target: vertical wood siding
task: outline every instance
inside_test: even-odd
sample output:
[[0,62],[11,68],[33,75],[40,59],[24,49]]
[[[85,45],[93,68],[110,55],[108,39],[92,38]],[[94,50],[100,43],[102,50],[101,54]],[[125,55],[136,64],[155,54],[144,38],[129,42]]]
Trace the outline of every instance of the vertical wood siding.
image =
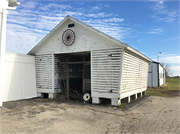
[[121,70],[120,70],[122,55],[122,49],[120,48],[116,48],[118,49],[112,49],[96,50],[92,51],[92,62],[91,60],[92,68],[92,92],[105,93],[119,93],[119,82]]
[[51,89],[52,87],[52,55],[50,54],[46,54],[48,55],[39,55],[35,56],[36,73],[36,87],[42,89]]
[[123,93],[137,90],[139,91],[143,90],[147,88],[148,66],[148,61],[145,60],[133,53],[127,50],[125,50],[124,53],[123,72],[122,70],[121,90],[121,94],[123,94]]

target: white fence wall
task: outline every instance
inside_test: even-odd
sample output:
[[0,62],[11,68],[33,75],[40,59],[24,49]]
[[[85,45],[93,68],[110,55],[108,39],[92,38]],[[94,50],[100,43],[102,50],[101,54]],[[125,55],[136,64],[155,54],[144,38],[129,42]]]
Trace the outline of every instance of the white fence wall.
[[30,98],[37,97],[36,85],[35,66],[35,57],[33,56],[26,55],[6,52],[5,59],[5,83],[3,93],[3,102],[7,101],[11,101]]

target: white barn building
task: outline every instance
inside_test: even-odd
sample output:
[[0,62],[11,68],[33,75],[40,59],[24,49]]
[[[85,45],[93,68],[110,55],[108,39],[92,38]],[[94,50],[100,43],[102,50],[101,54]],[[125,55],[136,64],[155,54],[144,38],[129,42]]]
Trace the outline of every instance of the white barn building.
[[[96,29],[93,28],[74,18],[70,16],[68,16],[63,20],[46,36],[27,54],[31,55],[35,55],[36,75],[36,85],[38,96],[41,96],[47,93],[49,98],[54,98],[56,93],[62,91],[62,84],[66,90],[67,98],[69,98],[70,87],[74,84],[79,84],[79,87],[82,87],[82,92],[89,90],[92,97],[92,103],[100,103],[100,98],[106,98],[111,99],[111,105],[120,105],[122,99],[128,97],[130,101],[130,96],[134,94],[137,99],[137,94],[142,95],[142,93],[146,91],[147,87],[148,69],[148,64],[152,60],[128,45],[109,36]],[[89,99],[89,94],[86,94],[84,100]],[[60,83],[56,81],[56,76],[60,81]]]
[[154,62],[150,62],[149,64],[148,77],[148,87],[159,87],[163,84],[167,82],[166,81],[165,68],[158,62],[152,61]]

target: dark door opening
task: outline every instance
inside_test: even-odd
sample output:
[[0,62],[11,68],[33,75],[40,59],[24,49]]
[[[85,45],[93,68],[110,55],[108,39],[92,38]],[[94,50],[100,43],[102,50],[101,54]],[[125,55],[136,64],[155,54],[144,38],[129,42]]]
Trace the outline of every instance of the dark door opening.
[[91,90],[91,76],[90,71],[91,73],[90,64],[91,64],[90,59],[90,52],[84,52],[80,53],[75,53],[61,54],[57,54],[53,57],[55,57],[55,74],[57,74],[56,77],[57,75],[55,82],[55,90],[58,92],[56,92],[60,99],[62,96],[66,96],[65,98],[68,100],[81,100],[83,92]]

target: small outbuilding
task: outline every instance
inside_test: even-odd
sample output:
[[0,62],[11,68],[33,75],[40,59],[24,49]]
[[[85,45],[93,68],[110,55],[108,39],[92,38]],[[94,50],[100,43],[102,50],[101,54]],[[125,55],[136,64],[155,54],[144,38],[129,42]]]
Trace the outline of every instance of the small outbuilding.
[[134,49],[128,45],[111,37],[92,27],[70,16],[68,16],[63,20],[46,36],[27,54],[31,55],[35,55],[36,77],[36,85],[38,96],[46,95],[50,98],[55,98],[57,93],[65,92],[68,100],[72,96],[71,92],[74,92],[74,95],[78,96],[77,92],[82,92],[84,101],[89,101],[92,96],[92,103],[100,103],[100,99],[103,98],[111,99],[111,105],[120,105],[122,99],[128,97],[130,102],[130,96],[135,95],[135,97],[142,96],[142,93],[146,91],[147,87],[148,69],[150,59],[138,51]]
[[152,61],[154,62],[150,62],[149,64],[148,77],[148,87],[159,87],[163,84],[166,83],[166,74],[165,76],[166,71],[164,67],[158,62]]

